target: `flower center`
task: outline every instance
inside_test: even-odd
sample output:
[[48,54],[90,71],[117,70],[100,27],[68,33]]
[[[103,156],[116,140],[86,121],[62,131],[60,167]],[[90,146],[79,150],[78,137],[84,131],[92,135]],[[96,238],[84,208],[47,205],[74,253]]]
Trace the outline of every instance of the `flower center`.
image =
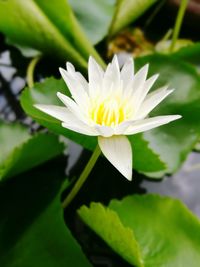
[[92,120],[96,123],[105,126],[115,126],[119,124],[124,121],[126,116],[124,106],[116,99],[105,99],[105,100],[101,102],[98,104],[94,105],[94,108],[92,109],[91,116]]

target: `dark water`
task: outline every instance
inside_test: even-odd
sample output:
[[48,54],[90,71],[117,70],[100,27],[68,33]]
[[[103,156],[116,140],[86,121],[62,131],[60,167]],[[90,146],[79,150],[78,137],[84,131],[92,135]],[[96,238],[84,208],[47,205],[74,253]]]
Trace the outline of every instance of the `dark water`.
[[[75,210],[83,204],[87,204],[93,201],[100,201],[106,204],[113,198],[121,198],[127,194],[153,192],[181,199],[192,211],[200,217],[200,154],[196,152],[192,152],[182,167],[177,173],[170,177],[166,177],[161,181],[151,181],[140,175],[131,183],[127,182],[105,159],[101,158],[76,199],[69,208],[65,215],[66,222],[72,231],[74,236],[77,238],[83,247],[83,249],[90,259],[94,266],[130,266],[123,261],[101,240],[86,227],[78,218]],[[6,47],[2,42],[0,46],[1,51],[0,56],[0,118],[9,122],[19,121],[27,126],[33,131],[38,130],[38,125],[29,118],[26,117],[19,104],[19,96],[21,91],[25,85],[25,79],[26,71],[29,60],[22,57],[16,49]],[[69,148],[68,162],[66,169],[67,173],[72,177],[79,174],[90,156],[90,152],[84,150],[79,146],[71,142]],[[57,70],[59,65],[51,64],[44,59],[37,68],[36,81],[53,73],[57,75]]]

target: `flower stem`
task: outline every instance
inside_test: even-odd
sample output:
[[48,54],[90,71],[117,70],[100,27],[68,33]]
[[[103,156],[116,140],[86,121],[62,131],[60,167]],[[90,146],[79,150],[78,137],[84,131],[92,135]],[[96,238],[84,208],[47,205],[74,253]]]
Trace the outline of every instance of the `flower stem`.
[[170,28],[159,42],[167,42],[165,41],[169,40],[169,37],[170,39],[173,32],[172,28],[171,30]]
[[64,200],[62,204],[62,207],[65,208],[68,206],[77,194],[84,183],[92,170],[95,164],[101,153],[101,151],[98,145],[97,145],[90,159],[84,169],[79,178],[76,182],[74,186],[71,191]]
[[27,83],[30,88],[33,87],[34,83],[34,71],[37,64],[41,58],[41,55],[34,57],[30,62],[27,69]]
[[180,6],[176,20],[175,25],[173,32],[172,40],[169,50],[169,52],[173,52],[175,47],[176,42],[178,38],[179,34],[183,19],[185,12],[188,2],[188,0],[181,0]]

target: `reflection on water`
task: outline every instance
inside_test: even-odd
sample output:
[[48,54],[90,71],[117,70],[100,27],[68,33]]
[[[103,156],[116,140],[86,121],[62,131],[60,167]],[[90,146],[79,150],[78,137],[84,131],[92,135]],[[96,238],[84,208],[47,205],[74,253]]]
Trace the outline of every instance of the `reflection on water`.
[[177,198],[181,200],[195,213],[200,217],[200,153],[192,152],[180,170],[175,174],[173,176],[164,178],[161,182],[155,182],[144,180],[141,185],[143,187],[148,190],[146,191],[152,193],[157,193],[170,196]]
[[0,55],[0,118],[5,120],[8,121],[14,121],[17,119],[22,119],[24,116],[23,112],[19,104],[18,99],[20,91],[24,88],[25,84],[25,73],[22,72],[22,70],[18,70],[13,64],[10,51],[5,50],[7,51],[3,51]]

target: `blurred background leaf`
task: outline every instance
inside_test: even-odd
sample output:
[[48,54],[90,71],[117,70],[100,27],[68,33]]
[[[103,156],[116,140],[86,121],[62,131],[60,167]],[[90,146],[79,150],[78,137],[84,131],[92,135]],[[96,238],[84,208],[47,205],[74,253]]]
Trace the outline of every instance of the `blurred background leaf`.
[[40,51],[43,53],[56,58],[61,61],[68,59],[84,69],[87,67],[87,60],[89,55],[93,55],[100,63],[102,62],[100,58],[93,47],[87,39],[81,29],[67,1],[68,0],[55,0],[51,1],[31,0],[27,1],[19,0],[10,0],[6,1],[0,1],[0,30],[9,40],[11,43],[26,47],[30,47]]
[[200,43],[198,42],[195,43],[182,48],[178,51],[173,54],[173,56],[177,57],[177,58],[188,62],[194,64],[198,66],[200,61]]
[[154,4],[157,0],[116,0],[116,4],[115,13],[111,24],[109,33],[110,35],[114,35],[115,34],[135,20],[143,14],[150,6]]
[[92,44],[96,44],[98,43],[107,35],[112,18],[114,13],[115,5],[116,0],[100,0],[102,1],[94,0],[86,0],[82,1],[76,0],[69,0],[69,4],[71,5],[76,17],[83,28],[85,32]]

